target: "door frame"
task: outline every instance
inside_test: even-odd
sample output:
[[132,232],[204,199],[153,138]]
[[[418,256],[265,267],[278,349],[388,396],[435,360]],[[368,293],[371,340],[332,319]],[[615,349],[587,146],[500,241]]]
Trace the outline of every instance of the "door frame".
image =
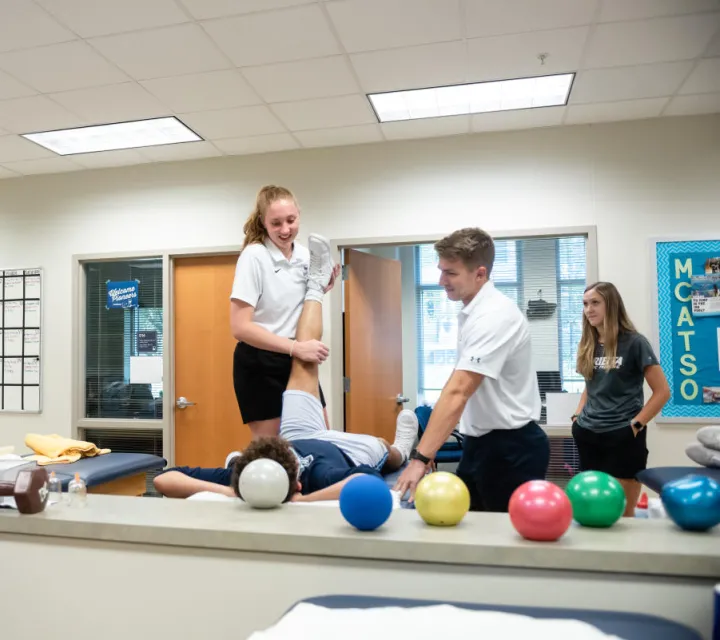
[[[331,418],[330,423],[333,428],[341,431],[345,431],[344,416],[344,392],[343,388],[344,346],[343,334],[344,282],[340,280],[340,295],[331,295],[330,310],[330,362]],[[552,227],[545,228],[501,230],[485,229],[495,240],[514,239],[551,238],[574,235],[583,235],[587,237],[586,252],[586,270],[588,283],[599,280],[598,268],[597,226],[593,225],[580,226]],[[355,237],[330,240],[333,258],[336,263],[341,263],[343,250],[348,249],[389,246],[403,246],[432,243],[441,239],[446,233],[392,236]],[[333,358],[332,354],[339,354]]]
[[[84,254],[72,255],[72,326],[71,349],[71,437],[78,439],[81,429],[157,431],[161,429],[163,440],[163,455],[169,466],[174,466],[175,424],[175,379],[174,304],[175,300],[173,270],[175,260],[196,257],[210,257],[240,253],[243,244],[236,245],[136,251]],[[162,420],[89,418],[84,418],[85,392],[85,370],[83,365],[86,354],[86,340],[85,331],[86,323],[85,304],[86,284],[84,265],[88,263],[132,260],[154,258],[162,260],[163,306],[163,416]]]

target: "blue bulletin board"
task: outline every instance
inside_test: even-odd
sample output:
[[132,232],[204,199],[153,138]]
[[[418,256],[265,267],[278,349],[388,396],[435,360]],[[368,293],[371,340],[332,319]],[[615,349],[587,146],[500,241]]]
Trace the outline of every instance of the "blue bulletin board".
[[651,246],[652,266],[656,276],[656,286],[652,296],[654,304],[655,345],[671,391],[670,399],[656,420],[660,422],[709,422],[720,423],[720,314],[716,313],[720,306],[720,240],[654,239]]

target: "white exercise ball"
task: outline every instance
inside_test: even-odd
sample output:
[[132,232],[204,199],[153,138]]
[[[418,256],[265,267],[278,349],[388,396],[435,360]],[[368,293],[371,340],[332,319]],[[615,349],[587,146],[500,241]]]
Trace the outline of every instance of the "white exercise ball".
[[275,508],[281,505],[287,496],[289,488],[289,479],[287,471],[277,462],[268,458],[259,458],[249,463],[241,473],[238,482],[239,493],[243,501],[255,508],[262,509],[268,509]]

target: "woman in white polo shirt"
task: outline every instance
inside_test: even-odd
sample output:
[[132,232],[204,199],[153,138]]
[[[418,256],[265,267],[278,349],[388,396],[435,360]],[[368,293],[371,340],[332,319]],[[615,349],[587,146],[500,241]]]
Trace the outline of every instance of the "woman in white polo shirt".
[[527,481],[545,478],[549,460],[549,442],[546,434],[538,425],[541,403],[536,373],[532,365],[531,337],[527,320],[514,302],[495,288],[490,278],[495,256],[494,242],[486,232],[476,228],[458,230],[435,244],[441,272],[440,282],[451,301],[461,301],[464,305],[459,315],[458,361],[435,406],[425,432],[395,488],[403,494],[409,490],[412,495],[436,454],[459,422],[461,432],[466,436],[457,473],[471,492],[471,510],[501,512],[507,511],[510,498],[516,488]]
[[[278,435],[283,395],[290,375],[292,355],[308,362],[321,363],[328,357],[328,347],[318,340],[295,341],[295,332],[305,298],[309,258],[309,250],[295,241],[299,230],[300,212],[293,192],[283,187],[268,184],[259,191],[254,209],[244,225],[245,239],[242,251],[237,263],[231,298],[231,330],[238,343],[234,352],[233,379],[235,392],[243,420],[250,427],[253,438]],[[332,288],[338,266],[328,288]],[[321,402],[326,405],[320,389]]]

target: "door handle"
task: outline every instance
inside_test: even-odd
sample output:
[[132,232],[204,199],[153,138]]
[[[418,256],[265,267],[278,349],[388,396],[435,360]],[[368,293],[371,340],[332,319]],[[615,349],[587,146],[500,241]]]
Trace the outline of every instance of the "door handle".
[[179,397],[176,402],[176,407],[179,409],[184,409],[188,407],[189,406],[193,406],[197,403],[190,401],[189,401],[184,397]]
[[396,397],[396,402],[397,404],[401,404],[409,402],[409,398],[405,397],[400,394],[399,393]]

